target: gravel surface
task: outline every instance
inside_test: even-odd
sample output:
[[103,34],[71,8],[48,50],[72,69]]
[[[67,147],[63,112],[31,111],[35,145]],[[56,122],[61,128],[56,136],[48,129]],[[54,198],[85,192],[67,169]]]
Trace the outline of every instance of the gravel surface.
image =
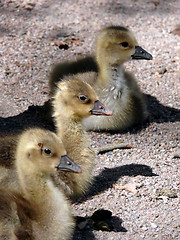
[[20,130],[31,125],[38,125],[53,128],[43,117],[44,110],[43,105],[48,98],[48,73],[53,63],[69,59],[74,59],[82,55],[93,52],[96,34],[98,30],[107,25],[124,25],[130,28],[135,34],[140,45],[154,56],[152,61],[132,61],[125,66],[134,73],[141,88],[146,96],[150,115],[148,122],[141,126],[130,131],[121,133],[88,133],[92,141],[92,146],[97,149],[103,144],[125,142],[133,147],[129,149],[121,149],[97,155],[96,166],[94,171],[95,179],[94,184],[86,195],[73,205],[74,214],[81,216],[91,216],[96,209],[103,208],[112,211],[114,231],[76,231],[74,240],[78,239],[119,240],[117,239],[139,240],[144,239],[151,240],[155,239],[162,240],[180,239],[179,190],[180,179],[179,172],[179,142],[180,96],[179,92],[180,86],[180,37],[177,31],[172,32],[180,21],[180,1],[176,0],[125,0],[112,1],[100,0],[89,1],[75,0],[58,1],[46,0],[0,0],[0,91],[1,95],[0,104],[0,134]]

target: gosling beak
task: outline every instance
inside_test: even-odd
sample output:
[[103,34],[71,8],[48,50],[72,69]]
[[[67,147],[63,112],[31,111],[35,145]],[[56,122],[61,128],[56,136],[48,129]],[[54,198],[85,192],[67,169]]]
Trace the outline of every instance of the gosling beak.
[[135,52],[132,56],[131,54],[132,59],[141,60],[139,59],[152,60],[153,59],[152,55],[139,46],[135,46]]
[[81,173],[82,171],[82,169],[73,161],[66,155],[62,156],[61,157],[60,162],[56,168],[57,168],[57,170],[72,172],[77,173]]
[[112,111],[107,108],[98,100],[96,102],[95,100],[94,107],[90,112],[92,115],[100,115],[111,116],[113,114]]

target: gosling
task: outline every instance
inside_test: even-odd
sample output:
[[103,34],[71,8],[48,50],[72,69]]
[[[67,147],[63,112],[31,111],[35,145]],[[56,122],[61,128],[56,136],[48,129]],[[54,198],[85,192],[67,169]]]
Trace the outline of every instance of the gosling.
[[70,204],[60,187],[57,188],[52,180],[51,175],[56,172],[69,171],[76,173],[81,173],[81,169],[68,157],[62,142],[54,133],[46,130],[36,128],[25,131],[20,136],[17,145],[15,156],[15,163],[21,191],[17,192],[1,188],[0,191],[0,239],[15,239],[38,240],[46,239],[57,240],[67,240],[71,239],[75,225]]
[[[58,175],[55,180],[56,184],[60,178],[66,185],[65,193],[72,198],[84,193],[92,182],[93,178],[92,172],[94,167],[95,152],[91,148],[88,134],[84,130],[82,124],[82,120],[87,117],[93,115],[98,118],[103,115],[108,116],[112,115],[112,111],[108,109],[99,101],[97,96],[95,92],[91,86],[85,82],[81,81],[78,75],[67,77],[63,81],[58,84],[52,103],[52,107],[54,112],[53,115],[56,127],[57,134],[62,140],[68,155],[71,158],[80,166],[82,170],[82,174],[79,175],[65,172]],[[89,72],[88,74],[84,73],[82,78],[85,79],[89,77]]]
[[113,111],[113,117],[107,117],[101,116],[97,118],[93,116],[88,117],[87,119],[83,120],[83,124],[86,130],[101,131],[120,131],[125,130],[135,125],[140,124],[147,118],[148,114],[146,104],[142,93],[134,76],[125,70],[123,66],[124,63],[132,59],[138,60],[143,59],[148,60],[152,59],[152,55],[139,46],[133,33],[127,28],[120,26],[110,26],[100,31],[97,37],[96,48],[96,57],[87,57],[74,62],[68,62],[56,64],[50,73],[49,85],[51,97],[54,93],[57,82],[61,81],[64,76],[74,74],[85,72],[94,72],[94,77],[88,82],[93,87],[100,99],[107,107]]

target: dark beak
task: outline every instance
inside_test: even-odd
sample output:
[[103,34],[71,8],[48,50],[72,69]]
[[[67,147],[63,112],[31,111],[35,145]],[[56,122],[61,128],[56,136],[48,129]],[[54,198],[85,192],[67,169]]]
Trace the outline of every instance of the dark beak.
[[152,55],[139,46],[135,46],[135,52],[132,56],[131,54],[132,59],[141,60],[139,59],[152,60],[153,59]]
[[100,115],[111,116],[113,114],[112,111],[107,108],[98,100],[96,102],[95,100],[94,107],[90,112],[92,115]]
[[58,166],[56,167],[57,169],[58,170],[72,172],[77,173],[81,173],[82,171],[80,167],[66,155],[62,156],[61,157],[60,162]]

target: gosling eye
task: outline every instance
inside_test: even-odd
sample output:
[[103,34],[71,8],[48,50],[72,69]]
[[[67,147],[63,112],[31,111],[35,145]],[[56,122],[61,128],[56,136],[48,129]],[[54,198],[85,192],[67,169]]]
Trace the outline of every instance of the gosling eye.
[[48,155],[51,155],[52,153],[50,149],[45,148],[44,150],[43,148],[44,153]]
[[129,43],[127,42],[122,42],[120,43],[122,47],[127,48],[129,45]]
[[80,101],[85,102],[89,101],[88,100],[88,98],[84,95],[79,95],[78,97]]

